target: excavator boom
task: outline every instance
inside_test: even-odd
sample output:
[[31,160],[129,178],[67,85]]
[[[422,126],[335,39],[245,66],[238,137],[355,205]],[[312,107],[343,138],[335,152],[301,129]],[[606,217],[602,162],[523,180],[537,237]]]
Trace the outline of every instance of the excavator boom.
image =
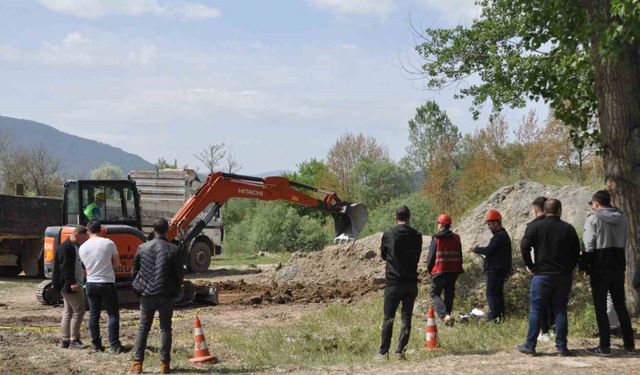
[[[170,241],[182,235],[181,241],[187,242],[213,218],[221,207],[225,203],[231,198],[242,198],[263,200],[267,201],[280,200],[320,210],[332,216],[335,222],[335,233],[337,238],[349,240],[355,240],[364,226],[368,217],[367,208],[360,204],[344,202],[339,199],[336,193],[322,190],[278,176],[261,178],[218,172],[209,175],[206,181],[172,218],[167,236]],[[211,205],[211,208],[204,219],[194,225],[190,231],[186,233],[190,224]],[[317,198],[306,193],[307,191],[323,196]]]

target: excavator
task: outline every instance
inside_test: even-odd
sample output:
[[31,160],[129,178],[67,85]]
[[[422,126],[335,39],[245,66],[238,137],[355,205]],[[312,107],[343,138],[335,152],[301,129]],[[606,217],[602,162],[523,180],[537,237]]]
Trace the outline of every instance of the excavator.
[[[208,175],[205,183],[187,200],[170,221],[167,239],[178,244],[183,252],[191,251],[193,242],[212,219],[218,216],[222,206],[231,198],[255,199],[269,201],[279,200],[317,209],[333,217],[336,238],[340,240],[356,240],[368,217],[367,207],[357,203],[342,202],[335,192],[326,191],[279,176],[263,178],[219,172]],[[63,209],[63,226],[46,227],[44,239],[43,262],[45,277],[51,278],[56,247],[71,235],[74,226],[87,224],[86,206],[101,204],[96,212],[102,226],[100,235],[114,241],[119,253],[121,266],[115,269],[120,304],[130,304],[138,301],[131,288],[131,270],[137,248],[149,238],[142,232],[139,196],[134,179],[122,180],[77,180],[67,181],[64,186]],[[182,286],[178,304],[189,304],[195,299],[205,302],[216,301],[215,291],[210,288],[198,289],[186,279]],[[48,279],[38,286],[36,297],[39,302],[46,305],[59,304],[63,299],[53,288]]]

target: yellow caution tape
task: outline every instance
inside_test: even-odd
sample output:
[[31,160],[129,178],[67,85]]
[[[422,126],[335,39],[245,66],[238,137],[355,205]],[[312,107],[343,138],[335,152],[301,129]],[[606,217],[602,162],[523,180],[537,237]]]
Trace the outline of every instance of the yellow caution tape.
[[[47,326],[43,327],[23,326],[0,326],[0,330],[6,330],[28,332],[56,332],[60,330],[59,326]],[[134,326],[139,325],[139,321],[131,321],[120,325],[125,327]],[[174,317],[171,322],[177,322],[182,321],[189,320],[189,318],[185,317]],[[159,318],[154,319],[154,323],[159,324]]]
[[0,330],[12,330],[16,331],[37,332],[55,332],[59,330],[59,327],[34,327],[4,326],[0,326]]

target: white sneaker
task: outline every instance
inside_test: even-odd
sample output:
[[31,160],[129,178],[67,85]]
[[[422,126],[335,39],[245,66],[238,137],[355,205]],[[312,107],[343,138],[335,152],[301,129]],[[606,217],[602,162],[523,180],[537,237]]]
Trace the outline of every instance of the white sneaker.
[[538,337],[538,341],[546,342],[550,342],[551,340],[550,334],[548,333],[540,333]]

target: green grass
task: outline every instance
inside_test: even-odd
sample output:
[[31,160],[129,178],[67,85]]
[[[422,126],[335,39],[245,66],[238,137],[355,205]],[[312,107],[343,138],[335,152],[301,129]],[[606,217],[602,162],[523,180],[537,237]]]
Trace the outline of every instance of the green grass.
[[277,253],[269,253],[269,255],[263,256],[241,254],[235,255],[225,254],[213,257],[211,263],[210,267],[231,266],[243,266],[254,267],[263,264],[271,264],[284,263],[288,262],[292,254],[288,252],[279,252]]
[[[382,296],[375,296],[352,304],[333,303],[318,311],[304,317],[298,321],[281,325],[230,331],[224,329],[217,334],[216,341],[225,347],[223,351],[235,353],[242,358],[245,365],[251,368],[268,368],[275,364],[294,366],[317,366],[372,362],[380,340],[380,327],[382,316]],[[488,354],[503,350],[511,350],[515,345],[524,341],[527,328],[527,320],[524,314],[508,317],[501,325],[474,320],[466,323],[458,323],[453,327],[438,326],[441,349],[434,352],[423,352],[425,323],[421,318],[424,313],[416,309],[409,349],[411,353],[409,360],[419,361],[430,357],[451,354]],[[570,334],[579,337],[590,337],[595,329],[595,319],[590,309],[570,313]],[[392,348],[396,343],[399,326],[399,316],[396,320]],[[426,298],[422,295],[418,300]]]

